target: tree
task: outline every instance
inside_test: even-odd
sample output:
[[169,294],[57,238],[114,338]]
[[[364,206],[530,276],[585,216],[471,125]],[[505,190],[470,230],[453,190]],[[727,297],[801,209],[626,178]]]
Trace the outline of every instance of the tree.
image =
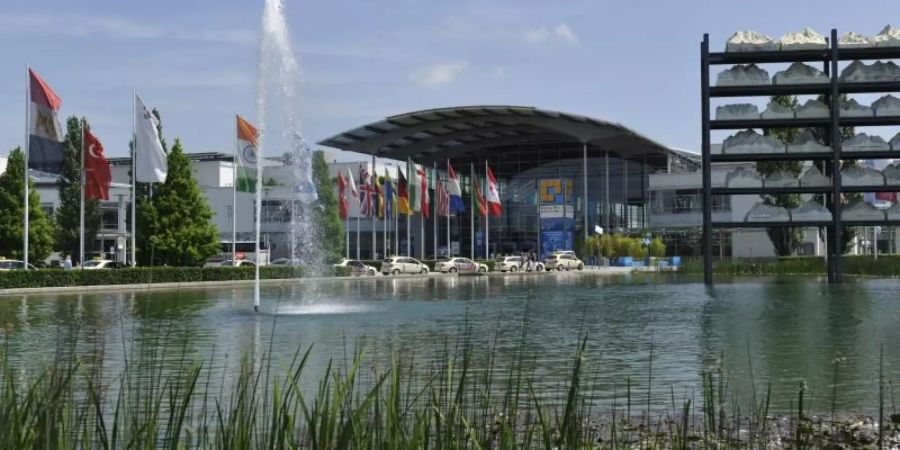
[[[765,230],[778,256],[789,256],[795,253],[802,245],[802,229],[794,227],[772,227]],[[768,176],[778,172],[784,172],[798,178],[803,167],[802,162],[798,161],[759,161],[757,165],[757,171],[764,176]],[[798,194],[761,195],[764,204],[789,209],[798,207],[802,202],[802,197]],[[785,129],[764,129],[764,134],[772,137],[787,145],[793,141],[799,132],[795,127]],[[794,109],[799,103],[795,96],[773,96],[770,102]]]
[[[55,224],[55,236],[56,246],[62,253],[73,257],[73,261],[77,262],[80,248],[80,209],[82,174],[81,170],[82,156],[82,144],[81,125],[88,126],[84,119],[79,120],[76,116],[72,116],[67,119],[67,132],[64,142],[62,171],[58,186],[60,202],[54,216]],[[87,242],[96,235],[101,223],[100,205],[98,200],[94,199],[85,200],[85,221],[84,234]]]
[[331,177],[328,170],[328,166],[322,151],[318,151],[314,153],[312,165],[313,179],[317,192],[316,206],[319,211],[314,215],[316,224],[317,242],[322,243],[322,257],[328,261],[338,260],[344,252],[344,242],[345,244],[343,225],[339,215],[339,204],[334,188],[337,179]]
[[[23,259],[23,235],[24,201],[23,197],[25,164],[24,155],[20,148],[16,148],[10,152],[6,170],[0,177],[0,242],[0,255],[16,259]],[[29,178],[29,261],[42,261],[52,252],[53,242],[53,226],[41,207],[40,197],[34,188],[33,182]]]
[[138,241],[138,251],[142,262],[146,263],[176,266],[199,266],[219,251],[219,231],[211,221],[213,213],[192,174],[189,160],[185,155],[180,142],[177,138],[168,155],[168,172],[165,182],[154,185],[152,197],[142,206],[143,227],[142,234],[145,238]]

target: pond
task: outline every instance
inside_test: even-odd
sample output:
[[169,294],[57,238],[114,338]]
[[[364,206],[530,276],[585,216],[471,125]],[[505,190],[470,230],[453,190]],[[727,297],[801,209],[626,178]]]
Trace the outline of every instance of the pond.
[[313,346],[304,383],[313,387],[329,360],[346,362],[357,349],[365,349],[364,364],[386,366],[392,353],[414,364],[435,362],[467,340],[482,357],[493,356],[498,369],[527,353],[547,392],[556,392],[569,370],[581,336],[587,336],[592,401],[602,405],[621,400],[629,384],[633,402],[646,405],[648,390],[654,407],[671,407],[673,397],[698,399],[703,371],[720,371],[727,377],[729,393],[743,403],[772,385],[773,410],[788,412],[802,382],[813,409],[829,410],[833,399],[840,411],[871,412],[878,404],[879,365],[883,363],[885,381],[900,381],[900,280],[854,279],[840,286],[830,286],[818,279],[740,279],[707,288],[695,278],[677,275],[637,274],[616,277],[565,273],[510,276],[459,277],[434,275],[420,278],[379,277],[262,286],[262,314],[252,313],[252,286],[174,291],[126,292],[0,297],[0,323],[5,331],[0,337],[7,359],[23,374],[74,353],[82,356],[86,365],[102,365],[103,373],[112,378],[124,368],[126,355],[154,354],[173,365],[184,360],[205,361],[213,380],[229,378],[243,354],[270,355],[275,370],[286,368],[297,350]]

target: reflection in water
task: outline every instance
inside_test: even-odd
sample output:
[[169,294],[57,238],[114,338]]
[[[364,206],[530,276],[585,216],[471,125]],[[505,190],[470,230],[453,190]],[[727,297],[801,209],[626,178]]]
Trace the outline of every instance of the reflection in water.
[[[805,382],[814,408],[830,409],[833,381],[838,382],[838,407],[848,410],[866,409],[876,404],[879,345],[890,346],[900,338],[900,282],[893,280],[858,280],[836,287],[815,281],[770,279],[742,280],[709,288],[679,275],[631,274],[619,277],[595,277],[582,274],[546,274],[499,277],[360,278],[355,280],[263,286],[262,314],[252,314],[252,288],[29,296],[0,299],[0,322],[7,332],[0,338],[14,364],[24,370],[46,365],[66,354],[77,353],[88,367],[99,367],[110,379],[122,371],[126,357],[154,355],[164,359],[162,370],[176,370],[187,361],[202,361],[211,372],[210,382],[228,384],[243,355],[258,365],[271,353],[271,366],[277,370],[287,366],[297,350],[314,346],[304,383],[312,387],[329,361],[343,362],[359,347],[365,347],[368,365],[385,367],[392,352],[425,365],[433,362],[466,335],[483,357],[492,356],[497,368],[511,364],[523,344],[547,395],[559,393],[556,381],[567,373],[580,334],[588,334],[592,385],[597,388],[593,400],[604,404],[631,384],[633,401],[644,403],[648,376],[654,385],[652,402],[661,408],[671,404],[671,386],[677,396],[696,395],[702,371],[720,368],[730,378],[729,386],[742,401],[764,391],[771,380],[776,408],[786,411],[801,382]],[[900,373],[900,352],[885,352],[885,373],[895,381]],[[649,374],[651,337],[654,344],[652,370]]]

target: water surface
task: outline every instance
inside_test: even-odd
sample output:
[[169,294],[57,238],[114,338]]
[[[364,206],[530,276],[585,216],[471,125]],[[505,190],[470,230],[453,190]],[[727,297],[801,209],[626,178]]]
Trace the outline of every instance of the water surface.
[[214,373],[211,379],[227,379],[242,354],[271,354],[275,369],[286,367],[298,348],[313,347],[306,383],[311,387],[330,359],[345,361],[357,348],[366,348],[366,364],[385,367],[391,353],[425,365],[468,337],[481,354],[495,353],[497,367],[508,365],[524,344],[548,393],[558,390],[557,382],[568,372],[580,335],[588,335],[593,401],[609,405],[614,393],[620,405],[626,384],[631,384],[634,402],[645,403],[648,382],[653,403],[659,407],[671,406],[671,396],[699,398],[701,373],[720,370],[729,377],[729,390],[747,405],[754,385],[760,393],[771,381],[776,408],[787,411],[802,382],[816,409],[830,410],[833,381],[837,380],[837,408],[847,411],[870,411],[877,406],[880,346],[884,345],[884,378],[900,382],[900,280],[851,280],[842,286],[830,286],[818,279],[744,279],[707,288],[693,278],[675,275],[630,275],[610,278],[578,274],[544,274],[536,276],[482,277],[374,278],[262,287],[262,314],[252,314],[252,287],[170,291],[0,297],[0,324],[6,329],[0,340],[19,372],[25,374],[73,350],[82,355],[86,365],[101,363],[108,377],[122,371],[126,355],[155,354],[175,365],[184,360],[204,360]]

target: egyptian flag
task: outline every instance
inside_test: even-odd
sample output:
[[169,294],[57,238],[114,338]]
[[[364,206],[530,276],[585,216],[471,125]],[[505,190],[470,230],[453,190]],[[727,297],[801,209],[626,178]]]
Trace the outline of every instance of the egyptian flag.
[[397,210],[399,214],[410,215],[412,212],[409,202],[408,187],[408,183],[406,178],[403,173],[402,169],[398,168],[397,197]]
[[448,159],[448,166],[449,178],[446,190],[449,194],[449,213],[464,213],[465,209],[458,177],[454,169]]
[[84,134],[85,198],[92,199],[109,200],[109,189],[111,181],[111,176],[110,165],[104,154],[103,148],[96,136],[92,134],[90,130],[86,128]]
[[339,172],[337,181],[339,193],[339,212],[341,220],[347,220],[349,213],[349,209],[346,197],[347,181],[344,176],[342,172]]
[[58,174],[62,172],[63,148],[63,141],[64,137],[58,117],[58,111],[62,101],[35,71],[28,69],[29,75],[29,86],[30,108],[28,120],[29,132],[28,167],[39,171]]
[[487,201],[490,214],[496,217],[500,217],[502,212],[502,207],[500,201],[497,184],[496,180],[492,171],[488,165],[486,168],[488,187]]

